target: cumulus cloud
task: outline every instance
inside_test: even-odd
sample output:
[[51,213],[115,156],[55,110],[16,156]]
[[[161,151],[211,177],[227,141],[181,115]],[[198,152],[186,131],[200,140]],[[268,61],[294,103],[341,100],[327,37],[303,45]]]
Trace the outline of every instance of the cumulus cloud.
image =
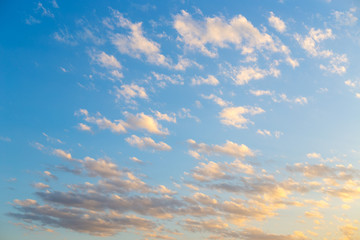
[[352,8],[348,10],[350,11],[343,11],[345,12],[339,11],[335,11],[331,14],[334,16],[337,23],[343,26],[350,26],[355,25],[358,20],[358,18],[353,14],[355,14],[357,10],[356,8]]
[[155,116],[157,120],[161,120],[170,122],[175,123],[176,123],[176,114],[174,113],[170,114],[170,115],[165,113],[161,113],[158,111],[154,111]]
[[80,129],[82,131],[91,131],[91,127],[85,124],[81,123],[78,124],[78,129]]
[[148,96],[145,90],[145,88],[139,86],[133,83],[129,85],[125,84],[120,87],[121,88],[115,87],[116,93],[117,98],[124,98],[127,102],[134,103],[135,103],[135,101],[131,99],[135,98],[148,99]]
[[209,96],[205,95],[202,94],[201,96],[205,99],[212,100],[217,104],[222,107],[226,107],[227,106],[232,105],[232,103],[224,100],[221,98],[213,94],[207,95]]
[[65,150],[59,149],[54,149],[53,152],[53,154],[57,156],[68,160],[72,160],[72,157],[70,153],[63,151]]
[[143,113],[139,113],[135,115],[127,112],[122,113],[126,116],[126,121],[122,120],[116,120],[113,122],[109,120],[105,117],[102,117],[101,114],[97,114],[97,116],[90,116],[86,109],[81,109],[75,114],[84,116],[84,120],[90,123],[96,124],[100,129],[109,129],[113,132],[120,133],[126,133],[127,129],[138,130],[145,130],[150,133],[162,135],[166,135],[169,134],[167,129],[162,127],[154,118]]
[[243,144],[239,144],[232,142],[228,140],[226,142],[224,145],[210,145],[203,143],[196,143],[196,141],[191,139],[188,139],[187,141],[191,148],[195,150],[196,152],[205,154],[210,155],[222,154],[238,158],[252,157],[256,155],[255,154],[250,148]]
[[216,78],[212,75],[208,75],[208,77],[206,78],[200,77],[196,77],[192,79],[191,84],[194,85],[210,85],[215,86],[219,84],[219,82],[217,78]]
[[249,81],[262,79],[268,76],[279,77],[280,75],[280,71],[272,66],[269,70],[263,69],[261,69],[256,66],[252,67],[252,66],[245,67],[243,66],[237,67],[229,66],[229,68],[228,69],[224,71],[224,74],[232,79],[236,85],[244,85],[249,83]]
[[270,91],[268,90],[250,90],[250,92],[252,95],[259,96],[267,95],[270,96],[274,94]]
[[169,145],[165,143],[160,141],[161,142],[156,143],[152,138],[148,137],[139,137],[135,135],[130,135],[132,136],[125,139],[130,145],[137,147],[141,149],[147,149],[149,148],[154,150],[163,151],[169,151],[172,149]]
[[179,62],[177,64],[173,64],[171,59],[165,56],[161,52],[161,48],[160,44],[146,37],[142,26],[142,22],[134,23],[129,20],[123,16],[120,12],[113,10],[113,14],[115,19],[116,26],[129,30],[129,34],[122,34],[118,33],[112,34],[111,38],[111,42],[115,45],[118,51],[123,54],[126,54],[132,57],[140,59],[143,58],[149,63],[174,69],[179,70],[184,70],[193,64],[193,61],[185,58],[179,58]]
[[275,42],[271,36],[266,33],[262,33],[255,27],[242,15],[238,15],[228,21],[220,17],[208,17],[202,20],[196,20],[186,11],[182,10],[180,14],[175,15],[173,27],[180,33],[181,39],[188,47],[198,50],[209,57],[213,57],[217,56],[217,48],[226,48],[232,45],[237,49],[241,50],[242,54],[248,54],[252,53],[256,50],[262,51],[263,50],[267,50],[271,52],[281,52],[288,54],[284,49],[280,43]]
[[93,60],[94,61],[100,65],[106,68],[110,68],[121,69],[122,67],[120,63],[118,61],[113,55],[109,55],[104,52],[100,52],[98,53],[91,53],[90,55]]
[[335,37],[333,34],[332,29],[328,28],[324,30],[311,28],[307,36],[302,36],[298,34],[295,34],[295,38],[303,49],[310,55],[314,57],[319,57],[331,59],[330,60],[329,64],[326,66],[322,64],[320,65],[320,69],[325,70],[331,73],[335,73],[340,75],[346,73],[346,67],[345,65],[348,61],[346,54],[337,54],[330,50],[325,49],[325,50],[321,49],[319,45],[322,41],[329,39],[334,39]]
[[255,115],[260,114],[266,112],[262,108],[258,107],[238,106],[240,107],[229,107],[225,108],[220,112],[219,116],[221,119],[221,123],[226,124],[224,125],[235,126],[233,127],[244,129],[242,128],[247,128],[247,124],[251,124],[252,122],[247,118],[243,116],[246,115]]
[[285,24],[279,17],[275,16],[273,12],[270,12],[270,17],[268,19],[270,26],[271,26],[277,30],[277,31],[282,33],[286,31],[286,26]]

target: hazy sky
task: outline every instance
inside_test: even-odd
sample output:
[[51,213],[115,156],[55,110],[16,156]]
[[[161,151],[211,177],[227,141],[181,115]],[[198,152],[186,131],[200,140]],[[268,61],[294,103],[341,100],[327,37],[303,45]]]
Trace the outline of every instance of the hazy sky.
[[163,239],[319,240],[360,239],[360,27],[360,2],[347,0],[301,0],[151,1],[70,1],[66,0],[4,1],[0,2],[0,203],[0,240],[81,240],[104,239],[142,240]]

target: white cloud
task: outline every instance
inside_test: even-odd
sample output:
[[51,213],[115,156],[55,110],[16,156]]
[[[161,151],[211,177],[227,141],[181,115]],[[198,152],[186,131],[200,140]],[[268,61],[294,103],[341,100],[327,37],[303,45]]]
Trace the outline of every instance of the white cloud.
[[208,77],[207,78],[199,77],[193,78],[191,84],[194,85],[201,85],[203,84],[215,86],[219,84],[218,78],[217,80],[213,75],[208,75]]
[[187,140],[187,141],[192,149],[199,153],[203,153],[208,155],[221,154],[222,154],[239,158],[244,158],[250,156],[255,156],[254,152],[248,147],[246,145],[242,144],[238,145],[238,144],[228,140],[226,142],[224,145],[208,145],[204,143],[196,143],[196,141],[192,139]]
[[213,94],[208,95],[210,96],[202,95],[201,96],[205,99],[212,100],[217,104],[222,107],[226,107],[227,106],[232,105],[232,103],[228,101],[226,101],[219,97]]
[[270,91],[268,90],[250,90],[250,92],[252,95],[259,96],[267,95],[270,96],[274,94]]
[[306,156],[311,159],[321,159],[322,158],[321,154],[313,152],[314,153],[308,153]]
[[176,85],[182,85],[184,84],[184,80],[183,79],[180,75],[176,74],[174,74],[170,76],[164,74],[160,74],[155,72],[152,72],[152,74],[155,78],[155,79],[159,81],[159,84],[157,84],[161,87],[165,87],[167,83],[170,83]]
[[265,129],[261,130],[262,129],[258,129],[257,131],[257,135],[258,134],[265,136],[272,136],[271,132],[270,131]]
[[90,123],[96,124],[100,129],[109,129],[113,132],[120,133],[126,133],[127,129],[140,130],[145,130],[150,133],[162,135],[166,135],[169,134],[168,129],[162,127],[154,118],[143,113],[139,113],[135,115],[127,112],[122,113],[126,116],[126,121],[122,120],[116,120],[113,122],[109,120],[105,117],[103,117],[98,112],[97,116],[90,116],[86,109],[81,109],[75,114],[84,116],[84,120]]
[[176,115],[173,113],[169,115],[164,113],[160,113],[159,111],[155,111],[154,113],[156,118],[158,119],[156,120],[160,120],[176,123]]
[[257,67],[250,67],[252,66],[247,67],[241,66],[237,68],[229,65],[229,69],[224,71],[224,74],[228,76],[233,80],[236,85],[244,85],[248,83],[252,80],[257,80],[262,79],[268,76],[279,77],[281,72],[277,69],[272,67],[268,70],[264,69],[261,69]]
[[144,162],[136,157],[130,157],[130,161],[131,160],[134,162],[138,163],[142,163]]
[[[181,40],[190,48],[197,49],[207,56],[212,57],[217,56],[217,47],[224,48],[229,47],[229,43],[242,51],[242,54],[247,54],[252,53],[256,50],[267,50],[271,52],[284,52],[280,45],[273,40],[271,36],[266,33],[262,33],[255,27],[242,15],[238,15],[228,21],[220,17],[208,17],[203,20],[196,20],[187,12],[183,10],[181,14],[177,14],[174,18],[174,27],[181,36]],[[206,46],[210,44],[210,48]]]
[[148,99],[148,96],[145,90],[145,88],[139,86],[133,83],[129,85],[122,85],[120,88],[116,87],[115,86],[117,99],[118,98],[124,97],[127,102],[135,103],[136,102],[131,99],[133,98],[137,98]]
[[139,113],[135,115],[125,112],[124,114],[126,117],[126,126],[131,129],[137,130],[138,129],[143,129],[149,132],[150,133],[162,135],[167,135],[169,134],[168,129],[164,128],[153,118],[143,113]]
[[53,149],[53,154],[59,157],[64,158],[68,160],[72,160],[72,157],[70,153],[63,151],[65,150],[59,149],[55,149],[54,151]]
[[122,73],[117,70],[113,70],[109,73],[111,73],[111,75],[118,79],[120,79],[124,77],[123,74],[124,73]]
[[113,55],[109,55],[104,52],[99,52],[101,53],[91,53],[90,55],[92,59],[100,65],[107,68],[114,68],[121,69],[122,67],[120,63],[118,61]]
[[45,189],[50,188],[50,186],[41,182],[40,182],[33,184],[34,187],[38,189]]
[[334,16],[337,23],[344,26],[350,26],[355,25],[358,19],[355,15],[354,17],[354,12],[355,14],[357,10],[356,8],[352,8],[348,11],[344,11],[344,12],[339,11],[335,11],[332,13]]
[[331,60],[327,66],[320,64],[320,69],[327,71],[331,73],[342,75],[346,72],[346,67],[344,66],[348,61],[346,54],[337,54],[330,50],[323,50],[319,47],[319,43],[327,39],[334,39],[335,37],[332,32],[330,28],[324,30],[311,28],[307,36],[303,37],[298,34],[295,34],[295,38],[299,43],[302,48],[312,56],[315,57],[329,58]]
[[270,26],[271,26],[277,30],[277,31],[282,33],[286,31],[286,26],[284,22],[278,17],[275,16],[273,12],[270,12],[270,17],[268,19]]
[[221,119],[221,123],[239,128],[247,128],[247,124],[252,123],[249,119],[244,117],[244,115],[254,115],[266,112],[262,108],[258,107],[252,107],[240,106],[238,107],[231,107],[225,108],[221,111],[219,115]]
[[139,147],[137,148],[141,149],[145,149],[150,148],[154,150],[163,151],[169,151],[172,149],[169,145],[165,143],[160,141],[161,142],[156,143],[152,138],[148,137],[139,137],[135,135],[130,135],[132,136],[125,139],[131,146]]
[[79,123],[78,128],[79,129],[83,131],[91,131],[91,127],[85,124],[81,123]]
[[334,39],[334,36],[331,29],[327,28],[329,29],[324,30],[311,28],[307,36],[303,37],[298,34],[295,34],[295,38],[299,43],[302,48],[307,51],[310,55],[314,56],[329,57],[333,55],[333,52],[330,50],[320,50],[320,48],[317,44],[327,39]]

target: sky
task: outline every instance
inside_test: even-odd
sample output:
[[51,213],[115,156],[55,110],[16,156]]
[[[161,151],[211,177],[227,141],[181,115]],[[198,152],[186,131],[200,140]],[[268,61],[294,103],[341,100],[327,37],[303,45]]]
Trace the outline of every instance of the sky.
[[0,7],[0,239],[5,240],[85,240],[106,239],[147,240],[230,239],[253,240],[360,240],[360,110],[360,2],[353,0],[304,0],[150,1],[134,0],[73,1],[65,0],[14,1],[2,0]]

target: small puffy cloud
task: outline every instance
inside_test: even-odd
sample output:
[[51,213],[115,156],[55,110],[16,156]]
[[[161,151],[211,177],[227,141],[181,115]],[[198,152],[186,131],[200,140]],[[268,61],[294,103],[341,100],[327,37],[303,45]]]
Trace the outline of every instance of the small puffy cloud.
[[154,118],[143,113],[139,113],[135,115],[125,112],[124,114],[126,117],[126,126],[131,129],[137,130],[138,129],[143,129],[149,132],[150,133],[161,135],[167,135],[169,134],[168,129],[162,127]]
[[244,117],[244,115],[255,115],[260,114],[265,112],[262,108],[258,107],[238,106],[240,107],[231,107],[225,108],[220,112],[219,116],[221,119],[221,123],[222,123],[226,125],[233,126],[237,128],[247,128],[247,124],[252,123],[248,118]]
[[268,19],[270,26],[271,26],[277,30],[277,31],[282,33],[286,31],[286,26],[284,22],[278,17],[275,16],[273,12],[270,12],[270,17]]
[[196,77],[192,79],[191,84],[194,85],[210,85],[215,86],[219,84],[219,82],[217,78],[216,78],[212,75],[208,75],[208,77],[206,78],[200,77]]
[[265,136],[272,136],[271,132],[270,131],[265,129],[261,130],[262,129],[258,129],[257,131],[257,135],[258,134]]
[[250,90],[250,92],[252,95],[259,96],[267,95],[270,96],[274,94],[270,91],[268,90]]
[[223,145],[210,145],[203,143],[197,143],[195,140],[191,139],[187,140],[187,141],[192,149],[193,149],[197,152],[207,154],[207,155],[222,154],[238,158],[242,158],[255,156],[254,152],[248,147],[246,145],[242,144],[238,144],[227,140],[225,144]]
[[248,67],[241,66],[237,68],[235,67],[231,67],[230,65],[230,69],[224,72],[224,73],[232,79],[236,85],[244,85],[249,83],[249,81],[262,79],[268,76],[271,76],[276,77],[280,76],[280,71],[277,69],[272,67],[268,70],[264,69],[261,69],[255,66],[255,67],[248,66]]
[[63,151],[65,150],[59,149],[55,149],[54,151],[53,149],[53,154],[57,156],[68,160],[72,160],[72,157],[70,153]]
[[208,95],[200,95],[205,99],[212,100],[217,104],[222,107],[226,107],[227,106],[232,105],[232,103],[224,100],[221,98],[213,94],[209,94],[211,95],[206,96]]
[[201,162],[193,171],[192,177],[196,180],[202,182],[207,181],[211,181],[219,179],[225,179],[230,177],[229,173],[230,174],[235,173],[243,173],[250,174],[248,175],[254,174],[254,170],[252,166],[247,164],[245,164],[238,160],[234,160],[236,161],[229,163],[225,162],[217,163],[212,161],[206,162],[208,163]]
[[313,152],[314,153],[308,153],[306,156],[311,159],[321,159],[322,158],[321,154]]
[[295,34],[295,38],[303,49],[309,54],[314,57],[319,57],[326,58],[330,59],[328,66],[320,64],[320,69],[327,71],[331,73],[338,74],[340,75],[345,73],[347,69],[345,65],[348,61],[346,54],[337,54],[330,50],[322,50],[319,45],[323,41],[329,39],[334,39],[335,37],[332,32],[330,28],[324,30],[311,28],[307,36],[300,36],[299,34]]
[[90,116],[86,109],[81,109],[75,114],[84,116],[84,120],[90,123],[96,124],[100,129],[109,129],[113,132],[120,133],[126,133],[127,129],[140,130],[145,130],[149,132],[154,134],[165,135],[169,134],[168,129],[162,127],[154,118],[143,113],[139,113],[135,115],[127,112],[123,112],[126,118],[126,121],[122,120],[116,120],[113,122],[104,117],[101,116],[101,114],[97,114],[97,116]]
[[134,162],[138,163],[142,163],[144,162],[136,157],[130,157],[130,161],[131,160]]
[[169,75],[161,74],[154,72],[152,72],[152,74],[157,81],[160,82],[157,84],[161,87],[164,87],[169,83],[176,85],[183,85],[184,83],[184,81],[182,77],[178,74],[174,74],[170,76]]
[[53,175],[50,171],[45,171],[43,172],[45,176],[53,179],[57,179],[57,176]]
[[302,48],[307,51],[310,55],[314,56],[329,57],[333,55],[333,52],[329,50],[320,50],[318,44],[323,41],[327,39],[333,39],[334,37],[332,30],[328,28],[328,29],[324,30],[311,28],[307,36],[303,37],[298,34],[295,34],[295,38],[299,43]]
[[111,73],[111,75],[117,79],[120,79],[124,77],[123,73],[122,73],[117,70],[113,70],[109,73]]
[[227,48],[231,45],[235,46],[236,49],[240,49],[244,55],[252,53],[256,50],[262,51],[263,50],[267,50],[271,52],[282,52],[288,55],[288,52],[285,52],[280,43],[275,42],[273,38],[266,33],[262,33],[255,27],[242,15],[238,15],[228,21],[219,16],[209,17],[202,20],[196,20],[186,11],[182,10],[180,14],[175,15],[173,25],[181,37],[180,39],[190,48],[198,50],[209,57],[213,57],[217,56],[217,48]]
[[38,189],[45,189],[50,188],[50,186],[41,182],[40,182],[33,184],[34,187]]
[[90,55],[93,60],[100,65],[106,68],[112,68],[121,69],[122,67],[120,63],[118,61],[113,55],[109,55],[104,52],[99,52],[101,53],[93,53]]
[[134,98],[137,98],[148,99],[148,96],[145,90],[145,88],[139,86],[133,83],[129,85],[122,85],[120,88],[116,87],[115,86],[116,92],[117,99],[118,98],[124,98],[127,102],[131,102],[135,103],[131,100]]
[[100,176],[104,178],[118,177],[123,173],[118,169],[117,165],[111,162],[104,159],[100,159],[96,160],[92,158],[88,157],[85,157],[83,163],[82,163],[85,169],[86,169],[90,176]]
[[85,124],[81,123],[78,124],[78,129],[82,131],[90,131],[91,133],[91,127]]
[[274,96],[273,95],[272,100],[277,103],[284,102],[293,103],[297,104],[304,105],[308,103],[308,99],[305,97],[301,96],[290,99],[289,99],[287,95],[283,93],[279,94],[277,95],[279,96]]
[[160,113],[159,111],[155,111],[154,113],[157,120],[161,120],[171,122],[176,123],[176,115],[173,113],[169,115],[170,114]]
[[135,135],[130,135],[132,136],[125,139],[131,146],[139,147],[137,148],[142,149],[146,149],[150,148],[151,149],[161,151],[169,151],[172,149],[169,145],[165,143],[160,141],[161,142],[156,143],[152,138],[148,137],[139,137]]
[[344,12],[339,11],[335,11],[331,14],[334,16],[337,23],[343,26],[350,26],[355,25],[358,20],[358,18],[353,14],[355,14],[357,10],[356,8],[352,8],[348,11],[344,11]]
[[178,117],[182,119],[188,118],[193,119],[197,122],[200,122],[200,119],[198,117],[194,116],[191,114],[191,110],[186,108],[182,108],[177,114]]

